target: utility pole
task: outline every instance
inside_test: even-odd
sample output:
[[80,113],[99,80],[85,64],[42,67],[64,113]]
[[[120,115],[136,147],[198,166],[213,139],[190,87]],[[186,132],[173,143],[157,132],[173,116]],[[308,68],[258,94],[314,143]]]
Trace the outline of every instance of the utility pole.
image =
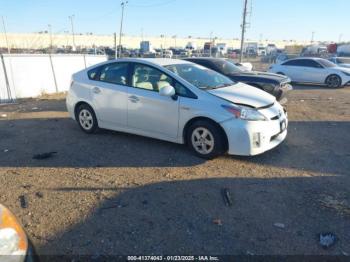
[[244,39],[246,27],[247,8],[248,0],[244,0],[243,18],[243,19],[241,27],[242,31],[241,32],[241,42],[240,55],[239,62],[242,62],[243,53]]
[[210,37],[210,57],[212,57],[212,52],[213,38],[212,40],[213,36],[213,32],[211,30]]
[[51,24],[48,24],[49,33],[50,39],[50,53],[54,52],[53,51],[53,45],[52,32],[52,28]]
[[117,33],[116,32],[113,34],[114,38],[114,42],[115,56],[115,60],[117,57],[117,52],[118,54],[117,47]]
[[314,39],[315,33],[314,31],[312,32],[311,43],[314,43]]
[[73,51],[74,51],[76,50],[75,37],[74,25],[74,21],[73,21],[75,17],[75,15],[73,15],[69,16],[69,17],[71,24],[72,35],[73,45]]
[[338,39],[338,43],[340,43],[342,39],[343,34],[340,34]]
[[5,39],[8,51],[8,53],[9,55],[11,51],[10,48],[8,40],[6,27],[4,18],[2,15],[3,32],[4,30]]
[[120,27],[119,42],[119,57],[121,57],[122,47],[122,35],[123,27],[124,11],[125,5],[129,2],[127,1],[122,1],[121,5],[122,9],[122,13]]
[[174,42],[174,48],[176,48],[177,44],[177,35],[175,35],[173,36]]

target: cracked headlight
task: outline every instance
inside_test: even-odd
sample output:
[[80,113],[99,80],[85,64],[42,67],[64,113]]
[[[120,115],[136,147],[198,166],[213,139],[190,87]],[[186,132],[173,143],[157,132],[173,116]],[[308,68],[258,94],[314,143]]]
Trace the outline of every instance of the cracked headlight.
[[28,241],[25,233],[22,227],[19,223],[14,215],[6,208],[0,204],[0,262],[2,257],[6,256],[6,261],[20,262],[24,261],[27,252],[28,246]]

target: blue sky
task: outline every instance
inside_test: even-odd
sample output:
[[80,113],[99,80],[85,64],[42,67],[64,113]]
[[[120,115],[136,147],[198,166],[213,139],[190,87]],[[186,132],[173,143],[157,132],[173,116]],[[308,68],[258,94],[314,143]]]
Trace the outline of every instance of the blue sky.
[[[243,0],[130,0],[126,9],[124,33],[130,35],[141,35],[142,28],[145,36],[155,36],[163,34],[168,36],[175,35],[182,36],[209,37],[211,30],[214,36],[225,38],[239,38],[242,13]],[[247,32],[247,38],[254,39],[290,40],[294,39],[301,40],[310,40],[312,32],[315,31],[315,40],[327,40],[338,41],[340,34],[342,40],[350,41],[350,0],[253,0],[252,14],[250,19],[251,25]],[[121,13],[120,0],[6,0],[0,0],[0,14],[5,17],[8,32],[34,32],[47,30],[47,25],[52,24],[53,32],[58,33],[70,30],[68,15],[75,14],[75,24],[76,32],[82,33],[91,32],[95,34],[111,34],[119,30],[119,26]]]

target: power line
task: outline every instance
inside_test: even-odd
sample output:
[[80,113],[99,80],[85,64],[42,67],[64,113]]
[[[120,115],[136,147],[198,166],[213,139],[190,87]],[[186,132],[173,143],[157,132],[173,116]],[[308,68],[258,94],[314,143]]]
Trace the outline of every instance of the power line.
[[168,0],[170,1],[155,3],[146,5],[130,4],[130,6],[135,7],[155,7],[167,5],[172,3],[178,0]]

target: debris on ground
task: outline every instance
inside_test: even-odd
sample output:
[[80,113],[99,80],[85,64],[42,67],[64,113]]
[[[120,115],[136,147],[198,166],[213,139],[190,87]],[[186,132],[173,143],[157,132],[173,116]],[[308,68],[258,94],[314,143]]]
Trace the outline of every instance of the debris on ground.
[[285,224],[281,223],[274,223],[274,226],[278,228],[284,229],[285,228]]
[[213,222],[213,224],[221,226],[223,225],[222,222],[222,220],[220,219],[214,219]]
[[319,234],[319,242],[321,246],[325,249],[327,249],[335,244],[337,238],[336,237],[333,233],[327,232],[329,233],[323,233]]
[[340,198],[340,199],[330,195],[321,195],[319,199],[318,200],[320,203],[322,207],[326,208],[333,209],[339,213],[345,216],[349,216],[350,214],[350,203],[343,198]]
[[26,197],[27,196],[22,195],[20,197],[19,195],[19,199],[21,207],[22,208],[27,208],[28,207],[28,203]]
[[40,109],[37,107],[33,107],[32,110],[35,110],[33,111],[38,110]]
[[2,152],[6,153],[9,152],[9,151],[10,150],[6,149]]
[[36,192],[35,196],[36,194],[36,197],[41,198],[43,198],[43,193],[41,192]]
[[233,204],[233,203],[230,192],[228,188],[223,188],[221,191],[225,205],[228,206],[232,206]]
[[53,155],[57,154],[57,152],[46,152],[48,153],[37,154],[33,156],[33,159],[40,160],[47,159],[53,157]]

